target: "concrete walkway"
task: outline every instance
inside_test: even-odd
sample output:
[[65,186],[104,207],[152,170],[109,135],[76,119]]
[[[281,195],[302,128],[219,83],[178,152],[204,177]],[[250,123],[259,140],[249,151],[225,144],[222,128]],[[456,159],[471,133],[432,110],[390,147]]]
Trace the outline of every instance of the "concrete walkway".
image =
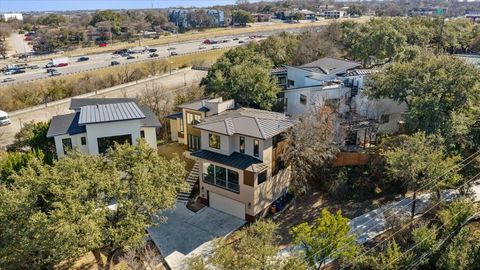
[[241,227],[245,224],[245,220],[236,217],[222,212],[209,207],[205,207],[195,213],[186,208],[185,203],[177,202],[176,208],[166,213],[167,220],[166,223],[148,229],[149,235],[165,259],[165,260],[172,270],[180,270],[187,269],[188,258],[198,255],[206,256],[210,253],[214,239],[220,237],[224,237],[228,235]]

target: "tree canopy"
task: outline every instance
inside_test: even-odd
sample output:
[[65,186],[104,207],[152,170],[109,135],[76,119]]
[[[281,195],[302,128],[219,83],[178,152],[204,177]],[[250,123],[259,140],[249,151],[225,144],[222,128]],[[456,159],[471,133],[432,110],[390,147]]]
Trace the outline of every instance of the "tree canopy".
[[[135,248],[144,242],[147,227],[163,222],[162,211],[174,206],[177,192],[185,188],[184,178],[186,174],[184,163],[178,157],[170,160],[162,158],[141,139],[137,146],[117,145],[105,155],[93,156],[85,156],[74,152],[48,166],[37,160],[33,160],[23,169],[12,176],[13,184],[9,186],[0,186],[0,262],[1,269],[50,268],[62,262],[67,264],[90,250],[95,256],[99,269],[109,269],[113,257],[117,252],[126,248]],[[101,256],[102,252],[106,255],[106,260]]]

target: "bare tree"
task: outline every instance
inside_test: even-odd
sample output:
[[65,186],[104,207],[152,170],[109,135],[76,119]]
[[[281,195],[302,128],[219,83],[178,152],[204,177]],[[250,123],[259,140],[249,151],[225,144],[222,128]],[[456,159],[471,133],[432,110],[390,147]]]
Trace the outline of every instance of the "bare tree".
[[292,183],[295,188],[304,193],[308,187],[308,181],[312,179],[315,174],[316,169],[320,168],[335,157],[338,150],[338,145],[335,141],[336,129],[336,115],[329,106],[319,106],[317,105],[298,119],[298,123],[291,129],[287,133],[287,138],[288,142],[284,157],[285,163],[291,166],[292,174]]
[[123,256],[124,260],[131,269],[142,270],[153,270],[157,269],[157,266],[163,262],[162,258],[153,245],[147,243],[142,246],[138,248],[134,249],[127,250]]

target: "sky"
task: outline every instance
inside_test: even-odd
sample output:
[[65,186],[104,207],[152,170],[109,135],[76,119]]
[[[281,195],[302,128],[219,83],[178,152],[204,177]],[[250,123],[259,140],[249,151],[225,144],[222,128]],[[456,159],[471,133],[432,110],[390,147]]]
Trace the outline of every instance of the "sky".
[[192,6],[199,7],[205,7],[215,5],[235,4],[235,0],[152,0],[148,1],[144,0],[0,0],[0,12],[15,12],[38,11],[51,11],[74,10],[109,9],[123,9],[160,8],[164,8],[176,6],[181,6],[188,7]]

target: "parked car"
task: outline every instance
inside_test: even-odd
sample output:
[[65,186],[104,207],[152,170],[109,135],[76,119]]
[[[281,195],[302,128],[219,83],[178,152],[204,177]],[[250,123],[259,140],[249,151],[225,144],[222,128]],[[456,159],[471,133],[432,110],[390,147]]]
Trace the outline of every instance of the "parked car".
[[108,43],[101,43],[100,42],[99,47],[107,47],[108,45]]
[[11,124],[11,122],[7,113],[8,112],[2,111],[0,109],[0,126],[3,126]]
[[19,74],[27,72],[26,71],[22,69],[18,69],[14,71],[13,74]]
[[117,65],[121,64],[117,61],[111,61],[111,66]]
[[157,52],[157,49],[153,48],[151,48],[147,50],[152,53]]
[[206,49],[206,46],[203,44],[201,44],[198,49],[202,50],[200,49]]
[[129,60],[135,59],[135,57],[131,55],[129,55],[129,57],[128,55],[126,59]]
[[149,55],[151,58],[159,57],[159,54],[155,53],[153,53]]
[[78,58],[77,61],[79,62],[88,61],[89,59],[90,58],[86,56],[82,56]]
[[4,79],[1,81],[4,83],[15,81],[15,79],[10,77],[8,77]]
[[212,49],[218,49],[221,47],[217,45],[214,45],[213,44]]
[[172,56],[178,55],[179,54],[175,51],[171,51],[170,54]]

